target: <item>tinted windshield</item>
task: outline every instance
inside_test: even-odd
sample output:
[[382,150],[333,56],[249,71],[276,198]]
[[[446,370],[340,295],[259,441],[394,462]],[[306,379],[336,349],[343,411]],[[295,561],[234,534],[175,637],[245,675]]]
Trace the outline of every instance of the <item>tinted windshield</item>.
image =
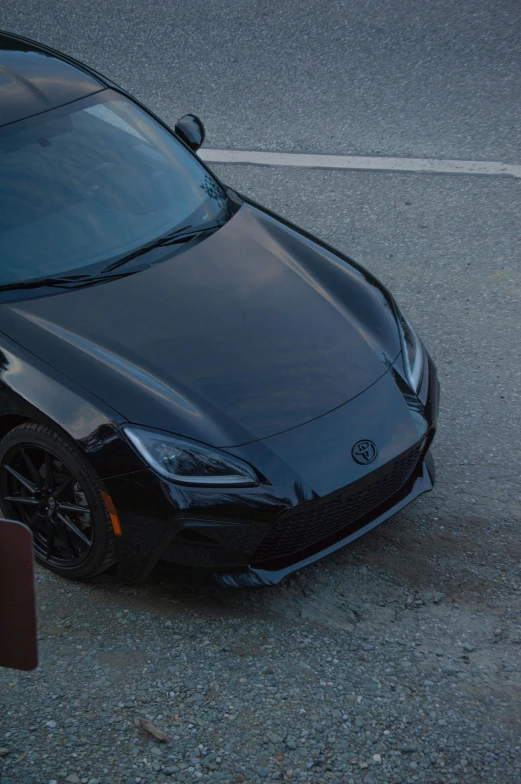
[[62,108],[0,129],[0,285],[39,277],[73,272],[126,254],[178,227],[203,223],[217,217],[226,201],[224,190],[190,152],[157,122],[131,101],[116,93],[108,90]]

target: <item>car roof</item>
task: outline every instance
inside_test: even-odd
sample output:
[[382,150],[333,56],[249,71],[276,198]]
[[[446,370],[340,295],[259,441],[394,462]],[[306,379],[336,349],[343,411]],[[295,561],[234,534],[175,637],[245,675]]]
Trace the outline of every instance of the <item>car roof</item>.
[[25,38],[0,31],[0,127],[69,103],[96,92],[105,89],[108,85],[103,78],[90,69],[68,57],[47,47]]

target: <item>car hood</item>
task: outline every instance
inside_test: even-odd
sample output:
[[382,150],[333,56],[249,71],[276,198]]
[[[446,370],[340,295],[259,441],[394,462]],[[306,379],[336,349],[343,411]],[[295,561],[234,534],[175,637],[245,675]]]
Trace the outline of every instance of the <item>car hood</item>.
[[0,306],[0,328],[11,338],[90,391],[130,421],[194,438],[216,446],[233,446],[268,437],[315,419],[357,396],[383,375],[400,350],[397,326],[385,291],[370,277],[303,234],[253,206],[244,204],[227,224],[200,243],[148,269],[115,281]]

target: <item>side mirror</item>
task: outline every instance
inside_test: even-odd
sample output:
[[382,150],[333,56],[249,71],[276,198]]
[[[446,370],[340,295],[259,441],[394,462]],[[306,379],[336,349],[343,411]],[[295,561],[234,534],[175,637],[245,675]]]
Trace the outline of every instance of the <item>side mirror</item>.
[[180,118],[175,125],[175,132],[195,153],[202,145],[205,138],[205,129],[201,120],[196,115],[188,114]]

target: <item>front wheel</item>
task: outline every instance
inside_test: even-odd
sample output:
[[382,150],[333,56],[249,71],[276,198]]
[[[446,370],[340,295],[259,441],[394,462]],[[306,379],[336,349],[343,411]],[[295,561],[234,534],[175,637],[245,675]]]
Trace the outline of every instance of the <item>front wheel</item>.
[[50,428],[34,423],[24,423],[11,430],[0,442],[0,506],[5,517],[25,523],[32,530],[36,560],[59,575],[73,579],[85,579],[105,570],[115,561],[115,539],[109,516],[96,483],[95,474],[79,450]]

